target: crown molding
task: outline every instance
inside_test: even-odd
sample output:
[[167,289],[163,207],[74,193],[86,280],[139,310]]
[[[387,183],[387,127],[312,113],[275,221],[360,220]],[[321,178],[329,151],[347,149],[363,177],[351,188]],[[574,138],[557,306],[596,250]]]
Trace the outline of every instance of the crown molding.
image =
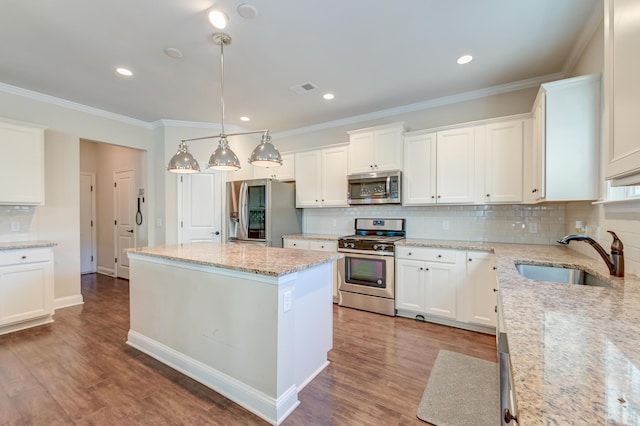
[[151,123],[96,108],[48,95],[4,83],[0,83],[0,92],[11,94],[58,106],[64,108],[105,118],[148,129],[152,128]]
[[324,130],[337,127],[350,125],[377,119],[386,118],[417,111],[425,110],[442,106],[481,98],[540,86],[541,84],[565,78],[562,73],[555,73],[509,83],[443,97],[421,102],[374,112],[345,118],[300,128],[274,133],[271,135],[275,138],[282,138]]

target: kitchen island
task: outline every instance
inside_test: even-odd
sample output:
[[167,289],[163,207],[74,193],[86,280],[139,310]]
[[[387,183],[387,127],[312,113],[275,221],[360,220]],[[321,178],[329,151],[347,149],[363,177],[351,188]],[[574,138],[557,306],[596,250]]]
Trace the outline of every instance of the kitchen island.
[[201,242],[197,243],[131,249],[127,252],[130,260],[130,327],[127,343],[213,389],[273,424],[280,424],[298,404],[298,392],[328,365],[327,352],[332,348],[332,262],[343,256],[337,253],[293,250],[249,245]]

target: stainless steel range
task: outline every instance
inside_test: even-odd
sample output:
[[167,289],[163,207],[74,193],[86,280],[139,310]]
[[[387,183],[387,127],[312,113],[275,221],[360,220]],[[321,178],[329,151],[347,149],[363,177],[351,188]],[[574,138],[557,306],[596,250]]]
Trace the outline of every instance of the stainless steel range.
[[339,260],[339,305],[392,316],[395,316],[395,291],[394,276],[395,242],[405,238],[405,219],[383,219],[357,218],[355,222],[355,234],[343,237],[339,239],[338,251],[345,254],[344,259]]

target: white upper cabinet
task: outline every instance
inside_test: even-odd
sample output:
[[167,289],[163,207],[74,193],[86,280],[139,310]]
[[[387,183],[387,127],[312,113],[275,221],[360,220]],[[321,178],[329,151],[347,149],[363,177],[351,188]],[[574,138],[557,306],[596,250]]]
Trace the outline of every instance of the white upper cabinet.
[[436,173],[437,193],[436,198],[438,203],[458,204],[474,202],[475,149],[475,130],[473,126],[464,128],[441,131],[437,133],[437,158]]
[[317,150],[302,152],[295,154],[296,205],[300,208],[319,207],[347,207],[347,149],[345,145]]
[[44,205],[44,131],[45,127],[31,124],[7,120],[0,120],[0,147],[3,153],[0,157],[0,179],[3,183],[0,187],[0,204],[17,205]]
[[295,160],[293,154],[282,154],[282,165],[277,167],[268,167],[250,166],[253,170],[253,178],[256,179],[270,178],[285,181],[295,179],[294,173],[295,171]]
[[640,80],[638,74],[640,66],[640,56],[637,51],[640,44],[640,21],[637,17],[638,13],[638,0],[605,0],[605,125],[605,178],[618,180],[613,184],[640,185],[640,137],[638,137],[638,114],[640,110]]
[[525,202],[594,200],[598,198],[600,131],[600,75],[588,75],[542,84],[533,107],[533,150],[527,154],[533,172],[528,175],[525,192],[527,196]]
[[368,172],[383,171],[402,170],[403,150],[403,142],[404,128],[402,122],[389,125],[363,129],[347,132],[349,136],[348,174]]
[[418,134],[405,137],[404,144],[404,153],[405,157],[404,161],[403,184],[403,205],[415,205],[432,204],[436,202],[436,148],[437,132]]
[[408,135],[405,139],[405,166],[403,178],[403,205],[419,205],[441,203],[451,204],[474,203],[475,143],[475,127],[469,127],[428,133],[416,133]]
[[485,125],[484,138],[484,191],[482,195],[482,203],[522,203],[523,185],[523,120],[509,120]]

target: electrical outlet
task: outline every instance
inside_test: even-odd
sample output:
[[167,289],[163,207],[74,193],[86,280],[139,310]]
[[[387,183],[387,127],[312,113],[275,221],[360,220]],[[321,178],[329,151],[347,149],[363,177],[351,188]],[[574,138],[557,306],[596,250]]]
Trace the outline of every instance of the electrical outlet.
[[447,220],[443,220],[442,223],[442,230],[448,231],[449,229],[449,221]]
[[14,232],[20,232],[20,222],[11,222],[11,231]]
[[283,293],[283,312],[285,313],[291,310],[292,306],[292,294],[291,290],[288,290]]
[[538,227],[536,222],[532,222],[528,223],[528,232],[531,233],[537,233],[538,231]]
[[337,222],[336,219],[332,219],[332,226],[335,227],[337,226]]

